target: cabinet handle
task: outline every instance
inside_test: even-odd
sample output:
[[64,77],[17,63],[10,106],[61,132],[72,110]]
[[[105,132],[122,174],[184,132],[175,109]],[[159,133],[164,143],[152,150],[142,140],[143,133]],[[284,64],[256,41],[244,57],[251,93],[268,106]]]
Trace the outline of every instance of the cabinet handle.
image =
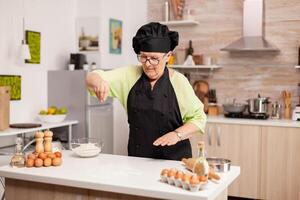
[[208,127],[208,143],[210,147],[211,145],[211,127]]
[[220,146],[221,146],[221,141],[220,137],[221,133],[221,129],[218,125],[217,130],[217,145]]

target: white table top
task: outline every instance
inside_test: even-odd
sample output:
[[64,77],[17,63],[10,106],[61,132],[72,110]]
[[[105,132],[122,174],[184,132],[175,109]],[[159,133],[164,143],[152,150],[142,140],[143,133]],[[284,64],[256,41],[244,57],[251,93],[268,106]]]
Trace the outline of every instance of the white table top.
[[3,136],[9,136],[21,134],[25,133],[29,133],[41,130],[45,130],[47,129],[60,127],[67,126],[71,125],[78,124],[78,121],[74,120],[65,120],[65,121],[58,123],[51,123],[33,122],[34,123],[39,123],[43,126],[35,128],[9,128],[3,131],[0,131],[0,137]]
[[181,162],[175,161],[160,160],[105,154],[101,154],[97,157],[91,158],[81,158],[77,157],[70,151],[63,151],[63,163],[61,167],[25,168],[13,168],[8,165],[0,166],[0,176],[17,179],[60,185],[113,192],[142,196],[146,196],[155,198],[181,200],[183,199],[196,200],[210,200],[214,199],[237,178],[240,173],[240,167],[232,166],[230,172],[220,174],[221,178],[219,184],[209,182],[205,190],[197,192],[191,192],[160,182],[160,171],[164,168],[175,168],[185,170],[184,166],[182,166]]
[[220,116],[208,116],[208,118],[207,122],[214,123],[236,124],[252,125],[267,126],[285,127],[289,127],[300,128],[300,121],[296,121],[284,119],[267,119],[265,120],[249,119],[231,118],[227,118],[222,115],[218,115]]

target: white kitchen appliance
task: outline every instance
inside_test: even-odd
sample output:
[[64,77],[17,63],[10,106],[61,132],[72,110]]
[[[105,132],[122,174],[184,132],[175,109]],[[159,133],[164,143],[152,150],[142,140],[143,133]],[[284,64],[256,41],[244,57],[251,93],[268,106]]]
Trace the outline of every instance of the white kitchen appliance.
[[300,121],[300,83],[298,83],[298,93],[299,101],[298,105],[296,105],[295,109],[293,111],[292,116],[292,120],[299,121]]
[[293,119],[291,120],[300,121],[300,105],[298,105],[298,107],[297,105],[293,111],[292,118]]
[[87,72],[86,70],[76,70],[72,71],[64,70],[58,70],[54,71],[48,71],[48,105],[50,106],[55,105],[59,107],[66,107],[68,110],[67,119],[72,120],[78,120],[79,122],[72,130],[73,135],[71,139],[86,138],[95,138],[100,140],[105,144],[100,152],[107,153],[113,153],[113,109],[112,98],[108,98],[105,102],[101,103],[96,98],[89,95],[86,86],[85,80]]

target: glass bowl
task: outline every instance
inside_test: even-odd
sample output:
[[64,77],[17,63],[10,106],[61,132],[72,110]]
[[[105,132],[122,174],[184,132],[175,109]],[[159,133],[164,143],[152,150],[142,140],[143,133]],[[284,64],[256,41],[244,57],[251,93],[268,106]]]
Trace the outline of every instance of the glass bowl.
[[80,139],[75,139],[71,140],[71,149],[77,156],[82,157],[93,157],[98,155],[101,151],[103,146],[103,142],[99,139],[95,138],[78,138]]

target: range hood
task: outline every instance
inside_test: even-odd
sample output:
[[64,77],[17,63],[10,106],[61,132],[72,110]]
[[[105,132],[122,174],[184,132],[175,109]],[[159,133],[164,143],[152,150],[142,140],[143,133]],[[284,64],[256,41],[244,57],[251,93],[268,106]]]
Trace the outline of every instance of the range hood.
[[280,50],[264,38],[263,21],[264,16],[263,15],[264,4],[263,0],[244,0],[243,15],[243,36],[238,40],[233,42],[221,50],[224,51],[234,52],[253,51],[260,51],[277,52]]

